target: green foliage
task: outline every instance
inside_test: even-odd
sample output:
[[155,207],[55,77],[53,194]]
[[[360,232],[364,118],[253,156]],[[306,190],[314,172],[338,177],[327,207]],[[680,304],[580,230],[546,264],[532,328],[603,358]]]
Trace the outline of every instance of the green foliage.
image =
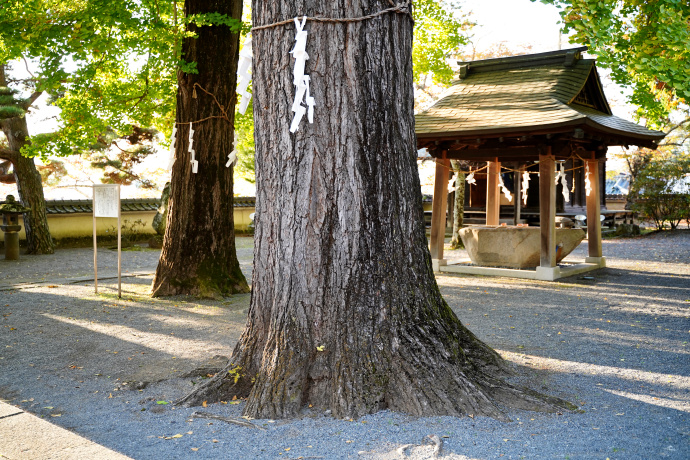
[[682,221],[690,218],[690,155],[658,155],[650,159],[640,171],[632,186],[631,193],[634,201],[633,209],[646,218],[653,220],[658,229],[662,229],[667,221],[673,230]]
[[459,6],[454,2],[448,2],[444,0],[418,0],[414,3],[415,9],[415,19],[413,48],[414,78],[417,82],[421,74],[431,74],[434,83],[448,84],[452,79],[454,72],[447,62],[447,59],[458,52],[461,46],[468,43],[467,33],[475,24],[468,19],[468,15],[461,13]]
[[41,177],[42,184],[45,186],[57,186],[62,178],[66,176],[68,172],[63,161],[55,160],[53,161],[49,161],[43,165],[37,165],[36,167]]
[[240,177],[251,183],[255,183],[255,167],[254,163],[255,155],[254,134],[253,103],[251,100],[244,116],[238,112],[235,113],[235,132],[237,136],[237,143],[236,147],[238,158],[238,162],[234,169],[235,174]]
[[217,13],[183,17],[184,1],[168,2],[156,0],[126,0],[115,2],[108,0],[5,0],[0,11],[0,65],[24,58],[36,63],[40,68],[29,83],[38,91],[47,91],[52,97],[53,103],[61,109],[61,125],[57,132],[32,138],[32,144],[21,153],[28,156],[68,155],[87,151],[104,133],[112,131],[119,137],[131,131],[132,126],[154,127],[169,135],[174,120],[178,71],[196,73],[196,63],[185,61],[180,52],[181,40],[195,34],[184,29],[189,22],[197,27],[213,25],[241,30],[242,22]]
[[657,128],[667,122],[669,112],[690,99],[690,3],[680,0],[540,0],[544,3],[553,4],[559,7],[564,24],[564,31],[573,33],[569,40],[573,43],[586,44],[597,57],[599,65],[611,70],[612,79],[619,84],[632,87],[633,91],[630,102],[639,106],[638,116],[646,118],[649,123]]
[[136,181],[145,189],[151,189],[155,188],[155,184],[150,180],[135,173],[133,168],[142,162],[155,151],[150,146],[140,145],[136,145],[131,148],[121,151],[115,156],[110,155],[106,152],[95,152],[90,155],[91,165],[94,168],[103,170],[103,174],[102,183],[113,184],[130,185]]
[[20,105],[22,101],[16,98],[18,91],[4,86],[0,86],[0,120],[17,117],[22,117],[25,115],[25,111]]

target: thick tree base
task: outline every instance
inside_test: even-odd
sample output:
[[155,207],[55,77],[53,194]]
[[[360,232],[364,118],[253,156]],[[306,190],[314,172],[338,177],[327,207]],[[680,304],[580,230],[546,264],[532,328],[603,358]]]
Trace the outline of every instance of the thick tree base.
[[208,299],[220,299],[226,296],[237,294],[245,294],[251,291],[244,276],[238,268],[233,274],[221,273],[202,273],[183,279],[178,279],[171,276],[157,276],[152,288],[152,297],[163,297],[179,295],[191,295]]
[[[351,364],[362,359],[362,363],[343,376],[342,368],[349,366],[341,362],[331,366],[326,363],[332,353],[324,347],[323,351],[315,349],[303,357],[287,349],[282,355],[268,349],[257,350],[255,341],[243,336],[227,366],[202,386],[175,403],[187,407],[200,405],[204,402],[248,398],[243,414],[253,418],[291,418],[299,416],[301,409],[309,407],[330,411],[336,418],[355,418],[387,408],[417,416],[487,416],[503,421],[509,421],[503,409],[517,409],[542,412],[575,411],[577,407],[566,401],[510,384],[501,379],[508,373],[507,365],[497,353],[480,341],[455,318],[452,325],[458,334],[450,337],[449,343],[427,339],[429,334],[420,334],[417,338],[398,336],[398,349],[393,353],[388,346],[378,357],[375,350],[368,350],[361,355],[344,357]],[[258,370],[253,363],[257,352],[263,367]],[[340,366],[340,374],[331,371]]]

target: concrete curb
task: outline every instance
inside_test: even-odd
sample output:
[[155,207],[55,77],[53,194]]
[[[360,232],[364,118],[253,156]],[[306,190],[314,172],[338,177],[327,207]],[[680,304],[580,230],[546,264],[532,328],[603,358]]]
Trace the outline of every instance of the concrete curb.
[[0,458],[28,460],[35,459],[47,460],[52,459],[66,460],[101,459],[126,460],[130,458],[69,431],[59,427],[0,400]]
[[[94,276],[83,276],[81,277],[74,277],[53,279],[52,281],[28,282],[9,284],[0,284],[0,291],[17,290],[27,289],[50,285],[63,285],[94,281]],[[122,273],[121,277],[124,278],[141,276],[152,275],[155,273],[155,269],[153,270],[148,270],[133,272]],[[106,280],[117,279],[117,273],[109,273],[98,276],[99,282]]]

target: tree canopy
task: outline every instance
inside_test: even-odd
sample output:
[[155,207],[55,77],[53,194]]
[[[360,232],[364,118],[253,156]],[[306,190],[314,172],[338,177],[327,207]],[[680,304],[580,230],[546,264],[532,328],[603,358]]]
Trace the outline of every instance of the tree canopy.
[[640,106],[636,115],[646,119],[651,126],[659,127],[667,123],[669,112],[690,101],[690,4],[684,0],[540,0],[544,3],[556,5],[559,9],[564,25],[564,32],[571,32],[570,41],[587,45],[601,67],[610,69],[612,79],[619,84],[632,87],[631,103]]
[[420,76],[424,74],[431,75],[434,83],[448,84],[453,77],[454,71],[447,61],[449,57],[458,53],[461,46],[468,43],[468,33],[475,24],[469,19],[469,15],[463,12],[458,2],[449,2],[445,0],[416,0],[415,7],[414,40],[412,53],[414,69],[414,80],[418,81]]

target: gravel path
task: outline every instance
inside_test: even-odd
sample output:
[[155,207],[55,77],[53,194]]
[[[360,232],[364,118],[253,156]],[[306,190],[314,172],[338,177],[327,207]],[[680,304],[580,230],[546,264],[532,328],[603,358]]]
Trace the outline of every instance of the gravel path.
[[[444,443],[440,458],[455,459],[602,459],[690,458],[690,232],[684,231],[630,239],[604,240],[608,268],[593,272],[594,280],[571,278],[550,282],[467,276],[438,276],[438,283],[449,304],[468,327],[511,362],[516,373],[510,380],[578,404],[583,413],[547,414],[508,410],[512,422],[502,423],[488,418],[416,417],[385,411],[349,422],[306,411],[302,419],[285,421],[255,420],[263,431],[190,416],[197,410],[219,415],[240,416],[243,403],[234,401],[190,409],[164,404],[183,395],[217,366],[228,356],[244,325],[250,295],[237,296],[221,302],[184,297],[151,300],[148,296],[151,274],[123,278],[123,300],[116,298],[116,280],[102,280],[100,295],[93,294],[93,282],[83,280],[91,275],[92,251],[88,249],[59,250],[54,256],[23,257],[19,263],[0,261],[0,398],[116,451],[137,459],[238,458],[286,458],[363,459],[431,458],[435,446],[420,445],[433,434]],[[154,273],[158,251],[123,252],[123,273]],[[251,270],[251,240],[238,237],[238,252],[247,276]],[[99,251],[100,274],[115,268],[113,252]],[[587,248],[579,248],[573,256],[582,257]]]

